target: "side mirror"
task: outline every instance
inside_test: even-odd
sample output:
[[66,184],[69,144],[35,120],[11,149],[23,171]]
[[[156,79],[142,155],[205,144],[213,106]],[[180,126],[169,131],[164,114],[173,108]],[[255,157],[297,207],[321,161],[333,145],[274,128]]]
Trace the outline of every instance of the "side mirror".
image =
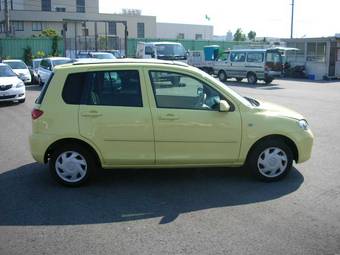
[[231,107],[230,106],[228,102],[224,100],[221,100],[219,104],[219,111],[222,112],[229,112]]

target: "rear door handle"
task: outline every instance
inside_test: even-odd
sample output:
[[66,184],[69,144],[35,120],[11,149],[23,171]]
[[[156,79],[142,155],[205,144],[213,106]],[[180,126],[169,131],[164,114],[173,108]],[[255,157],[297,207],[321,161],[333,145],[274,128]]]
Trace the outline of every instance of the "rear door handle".
[[165,115],[159,116],[159,120],[178,120],[179,118],[179,117],[173,114],[169,114],[171,113]]
[[81,113],[81,116],[84,117],[98,117],[102,116],[102,114],[96,111],[92,110],[93,111],[85,111]]

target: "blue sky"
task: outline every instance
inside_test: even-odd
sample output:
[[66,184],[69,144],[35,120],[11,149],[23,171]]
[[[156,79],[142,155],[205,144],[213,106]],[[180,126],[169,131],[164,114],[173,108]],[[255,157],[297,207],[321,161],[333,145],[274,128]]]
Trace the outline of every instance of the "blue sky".
[[[245,32],[252,30],[257,31],[257,36],[276,37],[290,37],[291,0],[224,0],[196,1],[174,0],[168,1],[142,0],[100,0],[100,11],[107,13],[120,13],[122,8],[133,8],[142,10],[142,14],[156,16],[158,22],[166,22],[196,24],[208,24],[214,26],[214,34],[219,35],[223,35],[230,29],[233,33],[239,26]],[[295,0],[295,18],[294,37],[303,37],[332,36],[336,33],[340,33],[340,24],[339,19],[340,15],[340,0]],[[212,20],[206,21],[205,15],[209,16]]]

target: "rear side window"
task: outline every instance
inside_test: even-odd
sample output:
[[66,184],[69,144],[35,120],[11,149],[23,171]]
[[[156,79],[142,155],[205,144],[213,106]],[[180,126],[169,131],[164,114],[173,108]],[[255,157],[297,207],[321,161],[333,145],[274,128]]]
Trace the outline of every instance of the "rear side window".
[[122,70],[120,71],[112,71],[90,72],[86,73],[86,89],[84,93],[84,103],[88,105],[117,106],[134,107],[143,107],[142,98],[140,80],[139,72],[136,70]]
[[38,97],[35,102],[36,104],[40,104],[42,103],[48,88],[52,79],[54,75],[54,73],[51,73],[51,74],[48,80],[44,85],[41,91],[39,96]]
[[76,73],[72,74],[69,74],[65,82],[64,87],[62,93],[62,97],[65,103],[68,104],[73,104],[77,105],[81,103],[81,101],[83,90],[85,86],[85,83],[86,73]]
[[264,58],[264,53],[258,52],[250,52],[252,53],[248,53],[247,58],[247,62],[256,63],[262,63]]

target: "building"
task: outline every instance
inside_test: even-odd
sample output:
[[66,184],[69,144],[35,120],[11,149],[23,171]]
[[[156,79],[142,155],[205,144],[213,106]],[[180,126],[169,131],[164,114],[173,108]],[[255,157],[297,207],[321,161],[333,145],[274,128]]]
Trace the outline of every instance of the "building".
[[340,37],[336,36],[332,37],[310,38],[288,39],[282,39],[286,44],[286,46],[299,49],[298,51],[291,51],[287,52],[286,61],[293,66],[300,65],[304,65],[308,74],[310,78],[314,79],[319,80],[326,78],[331,78],[340,77]]
[[207,25],[182,24],[170,23],[157,23],[157,38],[163,39],[167,39],[198,40],[213,40],[213,26]]
[[[99,0],[8,0],[10,22],[12,30],[10,35],[20,37],[29,37],[40,34],[43,29],[52,28],[56,30],[61,34],[63,29],[63,20],[79,20],[77,24],[68,21],[67,32],[67,37],[74,37],[77,29],[77,36],[86,35],[93,36],[95,32],[94,22],[80,23],[84,20],[98,21],[97,26],[97,33],[100,35],[106,34],[113,35],[120,37],[124,37],[124,26],[114,21],[126,21],[127,23],[129,37],[134,38],[156,38],[156,17],[152,16],[143,16],[140,12],[136,11],[125,10],[123,14],[107,14],[99,13]],[[0,28],[0,36],[4,37],[5,10],[4,0],[0,0],[0,21],[2,21]]]

